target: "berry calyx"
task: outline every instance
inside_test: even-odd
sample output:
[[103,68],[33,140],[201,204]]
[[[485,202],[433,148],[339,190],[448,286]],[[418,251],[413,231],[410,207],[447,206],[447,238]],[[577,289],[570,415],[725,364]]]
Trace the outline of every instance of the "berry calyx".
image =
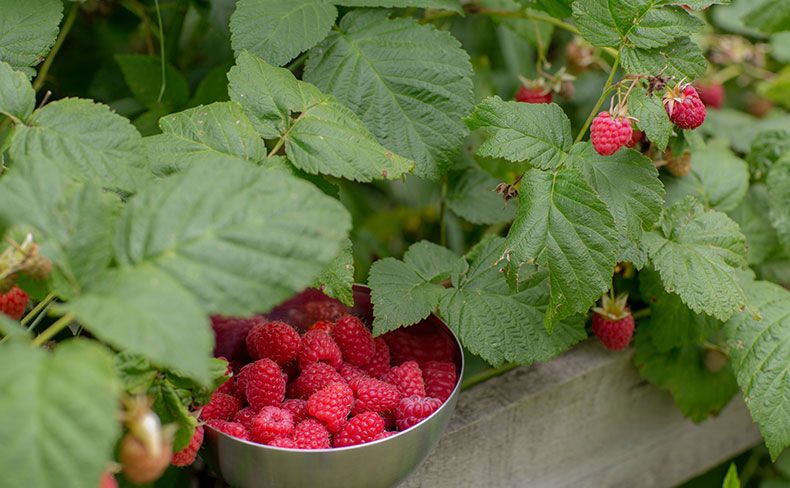
[[689,84],[668,89],[663,99],[665,109],[671,121],[678,127],[682,129],[694,129],[700,126],[704,122],[706,115],[706,109],[695,88]]
[[633,131],[630,120],[627,117],[618,115],[614,116],[609,112],[599,112],[599,114],[593,119],[590,131],[590,139],[594,148],[600,155],[607,156],[614,154],[617,150],[626,145],[631,141],[633,135]]
[[634,319],[627,305],[627,295],[623,294],[614,300],[607,295],[602,296],[602,306],[593,308],[592,325],[592,330],[606,348],[612,350],[621,350],[627,347],[631,340],[634,330]]

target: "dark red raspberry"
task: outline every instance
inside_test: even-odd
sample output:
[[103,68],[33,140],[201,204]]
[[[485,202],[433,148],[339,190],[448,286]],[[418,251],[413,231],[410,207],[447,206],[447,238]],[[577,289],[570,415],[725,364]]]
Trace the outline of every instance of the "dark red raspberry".
[[230,421],[242,407],[241,401],[234,396],[222,393],[213,393],[209,403],[202,408],[200,418],[205,421],[213,419],[218,419]]
[[344,381],[343,377],[330,365],[322,362],[308,364],[303,370],[300,375],[288,388],[288,393],[290,397],[307,399],[311,395],[324,387],[330,383],[338,381]]
[[389,347],[393,365],[398,365],[410,360],[420,363],[433,360],[440,361],[454,361],[456,347],[448,335],[442,332],[427,321],[407,328],[398,329],[382,336]]
[[[365,377],[366,373],[362,370],[348,363],[344,362],[338,370],[337,370],[341,377],[347,382],[349,382],[356,378]],[[386,369],[389,370],[389,368]]]
[[698,91],[698,96],[705,106],[717,109],[719,109],[723,106],[725,94],[724,87],[719,83],[708,83],[704,84],[700,84],[696,87]]
[[278,437],[289,437],[293,434],[294,424],[293,414],[288,410],[273,406],[266,406],[253,418],[250,436],[254,442],[265,444]]
[[289,399],[284,401],[280,408],[288,410],[293,414],[294,418],[294,423],[297,424],[303,421],[308,417],[307,408],[307,401],[302,399]]
[[360,319],[352,315],[344,315],[336,321],[331,334],[341,351],[344,360],[349,363],[355,366],[360,367],[368,364],[375,354],[376,348],[373,337],[369,329],[364,325]]
[[539,85],[533,85],[527,86],[526,84],[522,84],[519,88],[515,96],[515,97],[518,102],[538,104],[545,103],[551,103],[553,98],[552,93],[550,90]]
[[354,415],[368,411],[378,413],[384,413],[393,410],[397,405],[402,396],[397,387],[389,383],[372,378],[367,378],[361,377],[351,381],[349,385],[354,393],[356,400],[354,404],[353,411]]
[[246,399],[250,406],[258,410],[262,409],[263,407],[281,404],[285,397],[286,381],[285,376],[278,365],[270,359],[262,359],[247,365],[240,376],[244,377]]
[[307,408],[309,415],[323,422],[329,431],[333,433],[339,431],[345,423],[348,416],[351,411],[354,400],[353,392],[349,386],[342,382],[336,382],[328,385],[321,390],[313,394],[308,401]]
[[372,441],[385,430],[385,424],[383,419],[377,414],[373,412],[365,412],[352,417],[334,437],[333,441],[336,448],[357,445]]
[[383,338],[379,337],[374,339],[375,347],[375,353],[369,363],[362,367],[363,371],[373,378],[379,378],[389,371],[391,364],[389,348]]
[[321,330],[331,334],[334,324],[333,322],[325,321],[317,321],[309,327],[309,330]]
[[254,359],[260,359],[267,358],[271,359],[280,365],[284,365],[297,358],[301,347],[301,338],[297,332],[289,325],[283,322],[277,321],[260,324],[256,324],[249,332],[246,338],[246,344],[249,355]]
[[14,320],[19,320],[25,312],[29,299],[28,294],[16,285],[7,292],[0,295],[0,311],[9,317]]
[[630,120],[626,117],[614,117],[608,112],[601,112],[593,119],[590,131],[590,139],[595,150],[600,154],[606,156],[614,154],[617,150],[629,143],[633,135],[633,131]]
[[425,387],[420,366],[414,361],[408,361],[399,366],[392,367],[390,371],[381,379],[397,387],[402,396],[410,396],[414,395],[421,396],[425,396]]
[[252,427],[252,420],[257,414],[259,412],[251,407],[246,407],[238,411],[234,418],[233,417],[233,422],[238,423],[245,427],[246,431],[250,431]]
[[295,442],[292,438],[288,437],[277,437],[266,444],[273,447],[294,449],[298,447]]
[[335,300],[322,299],[307,302],[292,314],[292,323],[301,329],[306,329],[317,322],[323,321],[332,323],[345,314],[351,311],[341,303]]
[[182,467],[190,465],[195,461],[198,452],[202,444],[204,435],[204,428],[202,425],[198,425],[195,430],[187,446],[181,450],[173,454],[171,461],[172,466]]
[[641,142],[644,138],[644,133],[643,131],[634,129],[632,135],[632,136],[628,143],[626,143],[626,147],[632,148],[634,147]]
[[217,419],[207,421],[207,425],[229,436],[244,440],[249,440],[249,431],[244,425],[238,422],[230,422]]
[[248,333],[253,326],[264,321],[263,317],[241,318],[216,315],[211,317],[212,325],[215,336],[215,340],[214,357],[226,357],[234,366],[239,366],[249,361],[245,340]]
[[415,396],[402,398],[394,412],[397,426],[400,431],[405,430],[417,424],[428,417],[441,407],[442,403],[441,400],[435,398]]
[[430,361],[423,364],[422,369],[426,395],[430,397],[437,398],[443,402],[447,400],[456,386],[457,378],[457,372],[454,364],[450,362]]
[[324,362],[337,369],[342,363],[342,354],[337,344],[328,333],[320,330],[313,330],[305,333],[302,343],[302,349],[299,355],[299,366],[304,369],[310,364],[316,362]]
[[295,428],[293,436],[297,448],[302,449],[325,449],[331,447],[330,434],[326,427],[320,422],[314,419],[308,419],[299,423]]
[[630,343],[635,327],[633,316],[629,315],[622,318],[613,320],[597,313],[593,313],[592,322],[592,330],[606,348],[612,350],[621,350],[627,347]]
[[695,88],[690,84],[683,87],[684,88],[677,87],[668,91],[663,100],[665,108],[671,121],[678,127],[682,129],[694,129],[700,126],[704,122],[706,115],[706,109]]

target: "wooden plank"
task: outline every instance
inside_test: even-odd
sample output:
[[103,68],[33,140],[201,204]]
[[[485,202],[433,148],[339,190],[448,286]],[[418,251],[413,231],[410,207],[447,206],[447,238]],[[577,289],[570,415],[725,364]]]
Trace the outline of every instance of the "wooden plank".
[[454,418],[440,444],[417,472],[403,484],[403,488],[524,487],[669,487],[682,482],[761,442],[761,438],[739,396],[719,416],[695,425],[681,416],[668,394],[641,380],[632,363],[632,350],[613,354],[590,340],[551,362],[515,370],[462,393]]

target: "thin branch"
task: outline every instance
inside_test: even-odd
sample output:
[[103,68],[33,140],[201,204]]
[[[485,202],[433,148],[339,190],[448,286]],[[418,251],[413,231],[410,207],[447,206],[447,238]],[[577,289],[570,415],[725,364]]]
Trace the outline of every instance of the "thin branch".
[[38,91],[45,83],[48,73],[55,58],[63,44],[74,23],[79,12],[79,3],[73,3],[68,12],[64,23],[52,48],[48,54],[37,76],[32,85],[34,90]]

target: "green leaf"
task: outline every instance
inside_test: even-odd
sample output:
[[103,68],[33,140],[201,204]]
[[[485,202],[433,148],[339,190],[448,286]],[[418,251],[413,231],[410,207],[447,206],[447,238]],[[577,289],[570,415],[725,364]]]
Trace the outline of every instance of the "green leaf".
[[773,58],[782,63],[790,63],[790,31],[782,31],[772,35],[770,41],[770,53]]
[[173,278],[198,298],[205,312],[244,316],[265,311],[312,283],[338,254],[350,227],[350,217],[342,205],[310,184],[278,170],[260,168],[247,163],[227,161],[224,165],[195,162],[185,171],[167,178],[137,194],[125,207],[116,232],[115,247],[117,260],[124,266],[148,263]]
[[231,41],[235,53],[247,50],[259,56],[272,65],[280,66],[290,61],[300,53],[316,44],[328,34],[337,16],[337,10],[330,2],[323,0],[239,0],[235,11],[230,19]]
[[621,150],[610,156],[601,156],[593,149],[591,144],[585,143],[573,148],[571,160],[571,167],[578,169],[607,206],[614,219],[615,225],[621,236],[621,249],[617,261],[630,260],[640,269],[645,263],[647,255],[639,248],[644,230],[650,229],[659,218],[663,204],[664,189],[658,177],[658,172],[651,160],[640,153],[630,149]]
[[24,121],[33,111],[35,107],[35,93],[25,74],[14,70],[11,66],[4,62],[0,61],[0,113]]
[[751,313],[743,312],[733,317],[725,326],[733,368],[736,373],[738,383],[743,391],[745,402],[760,429],[773,461],[790,443],[790,292],[770,282],[758,281],[745,286],[750,302],[762,317],[758,320]]
[[724,212],[730,211],[737,207],[745,196],[749,186],[749,174],[747,164],[733,153],[722,140],[714,143],[692,147],[691,163],[692,167],[690,174],[683,177],[666,176],[665,181],[667,193],[667,202],[671,205],[690,195],[695,197],[707,207]]
[[118,54],[114,57],[120,68],[127,85],[136,99],[151,109],[164,103],[175,110],[183,106],[189,101],[189,84],[182,74],[169,63],[165,63],[165,77],[163,85],[161,61],[159,57],[136,54]]
[[0,465],[4,485],[11,487],[61,488],[81,488],[99,486],[100,476],[113,456],[113,446],[119,433],[118,410],[118,385],[112,357],[107,350],[93,341],[75,339],[59,344],[53,354],[15,341],[0,344],[0,384],[3,394],[0,398],[0,415],[8,421],[0,422]]
[[752,141],[750,149],[746,157],[750,172],[753,178],[757,180],[762,180],[767,174],[772,166],[784,155],[790,153],[790,129],[770,130],[759,132]]
[[0,314],[0,335],[2,335],[4,339],[29,341],[31,337],[30,332],[26,329],[17,321],[10,318],[4,314]]
[[153,397],[154,401],[152,407],[158,414],[163,424],[175,424],[178,428],[173,440],[173,451],[176,452],[188,446],[198,422],[183,403],[176,390],[170,382],[165,379],[161,379],[149,393]]
[[203,78],[197,86],[191,99],[188,104],[189,108],[201,105],[208,105],[217,102],[229,101],[228,90],[228,83],[227,76],[228,66],[224,65],[220,65],[211,69]]
[[396,7],[400,8],[405,7],[412,7],[448,10],[462,13],[463,9],[459,0],[333,0],[333,4],[352,7],[385,7],[387,8]]
[[666,148],[669,138],[672,133],[672,124],[668,117],[660,96],[656,94],[649,96],[643,88],[639,87],[632,92],[628,99],[628,105],[629,113],[637,119],[636,123],[639,129],[645,132],[647,139],[654,143],[658,148],[662,150]]
[[583,37],[594,45],[617,47],[624,44],[646,49],[665,46],[669,44],[676,38],[693,33],[705,24],[680,7],[657,7],[654,0],[586,0],[573,2],[573,17]]
[[267,148],[240,105],[234,102],[218,102],[207,106],[201,106],[163,117],[159,123],[163,134],[142,139],[148,152],[152,172],[159,174],[167,174],[179,171],[195,161],[203,161],[221,164],[228,159],[243,159],[258,163],[267,159]]
[[141,136],[126,118],[112,112],[109,107],[82,99],[63,99],[51,103],[34,112],[25,125],[18,126],[15,130],[10,150],[11,161],[15,164],[25,164],[34,159],[46,159],[53,165],[59,165],[68,176],[83,181],[93,182],[104,187],[130,192],[136,190],[150,178],[141,144]]
[[723,368],[716,372],[712,372],[705,367],[706,349],[696,344],[689,344],[667,351],[661,351],[655,346],[651,336],[656,332],[655,320],[641,321],[634,341],[636,352],[634,359],[642,377],[671,393],[676,404],[683,414],[696,422],[700,422],[712,415],[718,414],[739,390],[730,364],[726,364]]
[[738,476],[737,469],[735,463],[731,463],[729,467],[725,478],[722,485],[722,488],[741,488],[741,484]]
[[461,119],[469,114],[474,104],[472,70],[468,55],[454,37],[429,25],[421,25],[412,18],[387,19],[386,12],[357,10],[343,16],[339,29],[312,50],[305,68],[305,79],[327,93],[331,93],[353,110],[382,144],[417,163],[415,172],[418,176],[435,179],[444,174],[463,144],[467,130]]
[[528,161],[532,166],[543,169],[556,168],[565,158],[572,145],[569,119],[557,104],[529,104],[510,101],[506,102],[495,96],[484,99],[476,106],[474,111],[466,120],[471,130],[480,129],[485,139],[478,149],[477,154],[484,157],[502,158],[513,162]]
[[790,156],[785,156],[774,165],[769,172],[767,178],[767,182],[770,211],[770,219],[776,229],[780,240],[786,252],[790,253]]
[[684,37],[675,40],[667,46],[649,49],[626,46],[621,51],[621,63],[624,69],[630,74],[645,74],[650,75],[658,73],[678,79],[694,80],[704,75],[707,68],[707,62],[701,50],[691,39]]
[[520,0],[522,4],[525,4],[526,6],[536,8],[544,11],[557,18],[562,19],[572,16],[572,6],[573,0],[537,0],[534,2],[531,0]]
[[566,169],[553,173],[532,169],[525,173],[519,188],[519,207],[516,218],[508,234],[504,253],[517,265],[524,263],[536,263],[549,271],[550,299],[544,323],[549,330],[561,319],[587,310],[611,285],[611,278],[616,261],[619,238],[614,220],[606,205],[576,169]]
[[737,269],[746,265],[745,239],[736,223],[724,214],[713,210],[705,210],[701,204],[690,196],[665,210],[655,230],[645,234],[643,241],[654,266],[658,270],[667,291],[677,293],[685,304],[698,313],[705,313],[725,321],[733,314],[745,306],[746,298],[736,276]]
[[676,5],[687,6],[694,10],[701,10],[705,9],[714,4],[726,5],[731,3],[731,0],[670,0],[662,2],[664,3]]
[[728,212],[729,216],[738,223],[746,238],[749,265],[757,265],[764,262],[778,248],[778,241],[777,234],[769,217],[769,198],[765,184],[760,183],[750,185],[747,195],[736,208]]
[[325,294],[339,300],[343,303],[351,307],[354,303],[353,293],[354,275],[354,266],[352,248],[352,243],[350,239],[346,239],[340,253],[318,277],[315,283],[315,287],[320,287]]
[[678,295],[666,291],[658,273],[652,269],[645,269],[639,275],[640,292],[642,299],[649,303],[651,312],[650,333],[650,338],[657,351],[662,353],[681,346],[701,343],[720,328],[722,323],[712,317],[692,311],[684,304]]
[[697,129],[701,134],[728,140],[735,151],[742,153],[749,153],[751,145],[758,134],[763,131],[780,130],[790,131],[790,115],[777,115],[772,117],[758,118],[734,109],[723,108],[721,109],[708,111],[704,124]]
[[790,30],[790,5],[784,0],[765,0],[757,3],[743,18],[744,22],[747,26],[752,27],[764,33],[772,33]]
[[528,364],[551,359],[586,337],[582,316],[578,316],[558,322],[552,333],[548,333],[542,324],[550,302],[548,272],[530,267],[528,275],[523,277],[516,290],[510,289],[502,271],[506,263],[498,261],[503,252],[504,239],[496,237],[483,241],[470,251],[466,258],[467,269],[453,279],[454,288],[444,290],[439,307],[440,314],[447,324],[460,338],[466,348],[492,364],[499,365],[506,361]]
[[0,61],[6,62],[16,69],[34,66],[42,61],[57,37],[59,24],[62,17],[63,5],[60,0],[32,0],[28,1],[10,0],[0,0],[0,10],[3,14],[0,20]]
[[479,224],[491,224],[511,221],[516,215],[517,201],[505,202],[502,197],[494,191],[500,181],[476,165],[471,164],[461,168],[452,170],[449,174],[448,181],[448,190],[446,198],[447,207],[455,213],[472,223]]
[[425,318],[436,308],[444,292],[444,287],[434,281],[447,279],[454,265],[458,262],[459,258],[449,250],[438,245],[425,241],[421,241],[411,246],[405,253],[402,261],[392,258],[381,259],[372,265],[368,279],[374,311],[373,331],[376,336],[401,327],[416,323]]

